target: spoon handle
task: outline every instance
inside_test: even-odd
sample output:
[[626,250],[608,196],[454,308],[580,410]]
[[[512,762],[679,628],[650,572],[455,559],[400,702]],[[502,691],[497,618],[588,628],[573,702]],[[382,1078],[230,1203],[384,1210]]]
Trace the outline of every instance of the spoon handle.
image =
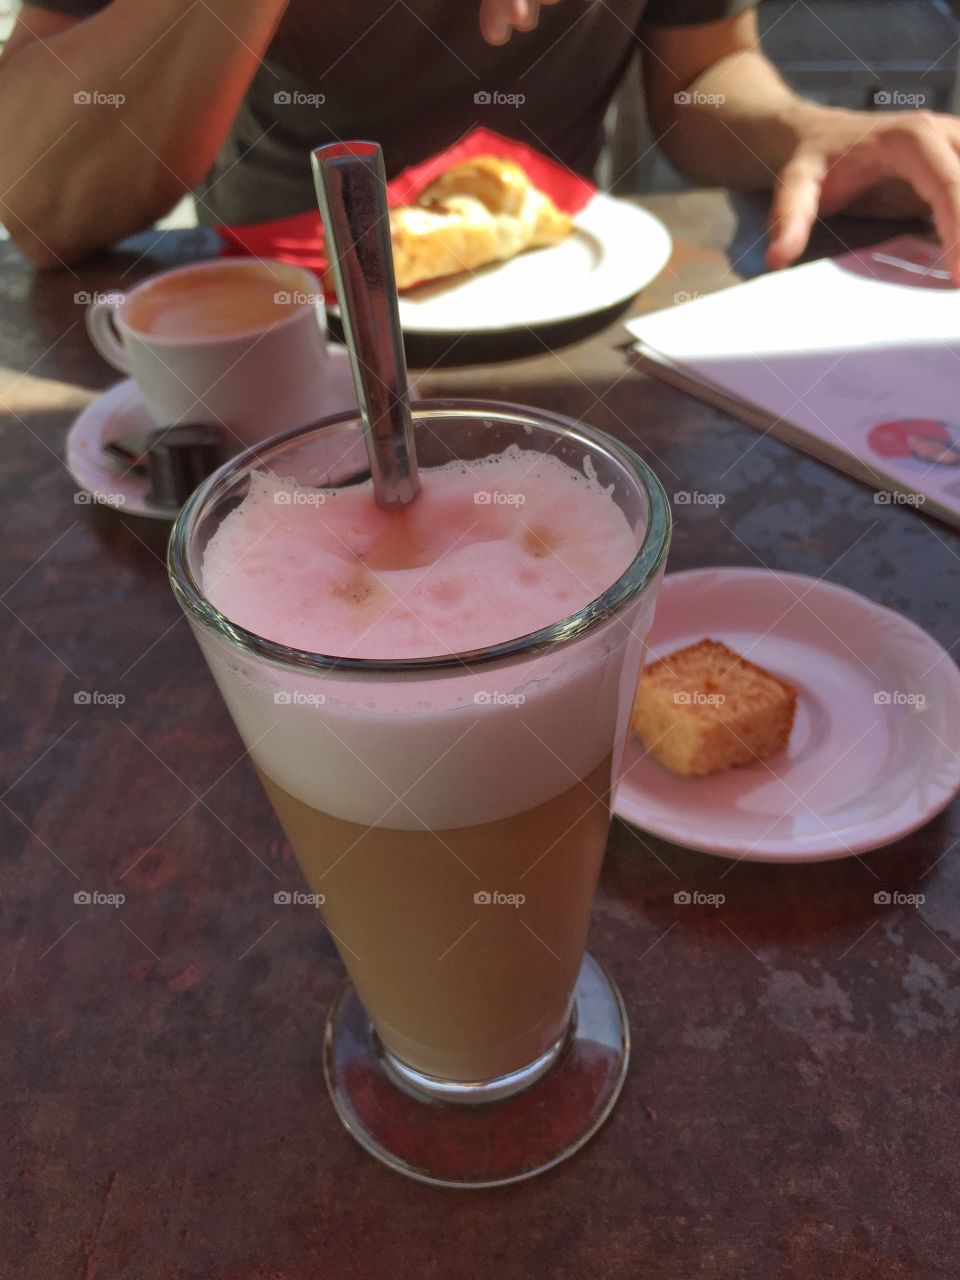
[[312,154],[314,176],[325,232],[327,253],[333,269],[341,315],[366,436],[376,503],[387,509],[403,506],[415,497],[419,488],[403,343],[399,319],[387,203],[385,173],[381,148],[374,142],[350,141],[319,147]]

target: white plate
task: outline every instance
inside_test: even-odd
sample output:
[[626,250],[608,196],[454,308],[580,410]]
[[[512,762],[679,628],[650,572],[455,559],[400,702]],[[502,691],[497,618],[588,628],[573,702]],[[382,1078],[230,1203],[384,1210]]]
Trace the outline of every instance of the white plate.
[[960,790],[960,674],[954,661],[934,639],[903,616],[836,585],[803,576],[750,569],[705,569],[666,575],[650,639],[650,659],[710,636],[792,683],[798,690],[797,716],[787,749],[771,759],[703,778],[679,778],[647,756],[638,740],[631,736],[614,808],[619,816],[656,835],[688,847],[734,859],[799,862],[839,858],[881,847],[915,830],[939,813]]
[[399,297],[401,327],[408,333],[453,334],[495,332],[542,326],[591,315],[631,298],[657,276],[670,257],[672,243],[668,231],[658,219],[640,207],[597,193],[574,218],[574,232],[559,244],[529,252],[451,280],[422,286]]
[[[71,426],[66,439],[66,464],[80,491],[74,499],[112,507],[125,513],[171,521],[175,514],[164,508],[159,508],[147,502],[148,479],[131,471],[124,473],[107,462],[102,448],[111,441],[138,441],[156,426],[133,379],[125,379],[112,386],[84,409]],[[319,418],[356,408],[357,402],[346,347],[330,345],[327,352],[325,394],[316,414]]]

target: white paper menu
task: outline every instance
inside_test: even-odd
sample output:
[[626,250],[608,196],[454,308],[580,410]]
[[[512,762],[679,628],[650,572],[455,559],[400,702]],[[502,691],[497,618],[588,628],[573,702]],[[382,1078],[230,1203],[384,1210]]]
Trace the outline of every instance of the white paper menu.
[[870,248],[773,273],[629,322],[627,328],[638,341],[635,349],[649,371],[861,479],[878,490],[878,501],[907,502],[960,526],[960,291],[949,282],[936,247],[917,237],[901,236]]

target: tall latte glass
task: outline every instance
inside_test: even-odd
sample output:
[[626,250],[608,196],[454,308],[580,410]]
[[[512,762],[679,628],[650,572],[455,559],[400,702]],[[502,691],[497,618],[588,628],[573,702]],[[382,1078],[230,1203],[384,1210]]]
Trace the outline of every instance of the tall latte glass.
[[[480,1186],[515,1181],[551,1166],[584,1144],[611,1111],[626,1072],[629,1038],[619,994],[584,947],[632,699],[669,541],[669,509],[658,481],[634,452],[601,433],[566,419],[508,405],[439,401],[415,406],[414,420],[425,507],[437,527],[374,510],[360,421],[347,415],[272,440],[226,465],[194,493],[174,526],[169,561],[172,584],[336,943],[350,980],[328,1018],[323,1052],[328,1086],[340,1116],[357,1139],[384,1162],[425,1182]],[[496,611],[516,618],[516,632],[488,643]],[[274,618],[268,604],[280,578],[297,583]],[[545,499],[565,466],[572,501]],[[414,631],[428,651],[409,656]]]

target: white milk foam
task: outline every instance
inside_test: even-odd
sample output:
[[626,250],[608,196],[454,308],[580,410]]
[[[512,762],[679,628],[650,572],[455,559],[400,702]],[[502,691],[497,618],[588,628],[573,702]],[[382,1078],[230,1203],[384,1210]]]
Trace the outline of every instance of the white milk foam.
[[[203,592],[230,621],[288,646],[340,656],[371,658],[432,656],[491,645],[537,630],[577,611],[614,582],[636,555],[637,538],[620,509],[599,485],[553,458],[512,448],[494,458],[422,472],[422,494],[404,513],[385,513],[375,506],[369,485],[326,491],[256,472],[247,497],[223,522],[206,549],[202,572]],[[623,733],[651,608],[631,608],[572,645],[490,669],[360,680],[348,673],[295,673],[252,660],[222,640],[197,632],[207,659],[253,759],[279,785],[311,806],[349,821],[399,829],[462,827],[504,818],[559,795],[596,767]]]

